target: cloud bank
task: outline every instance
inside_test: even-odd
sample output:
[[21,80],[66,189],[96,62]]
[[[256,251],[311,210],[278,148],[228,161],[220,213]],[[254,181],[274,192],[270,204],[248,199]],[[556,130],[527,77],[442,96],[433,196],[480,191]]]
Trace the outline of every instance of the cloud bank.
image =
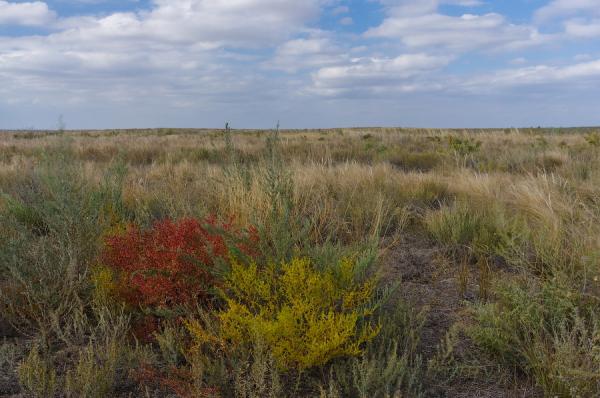
[[[578,107],[577,97],[596,103],[600,102],[592,87],[600,81],[600,50],[596,43],[600,35],[600,4],[594,0],[555,0],[528,11],[529,17],[517,19],[494,9],[494,3],[471,0],[366,0],[362,6],[342,0],[157,0],[131,7],[131,11],[63,14],[44,2],[0,2],[0,127],[45,126],[57,112],[70,116],[78,127],[100,127],[165,123],[171,125],[216,125],[225,119],[236,118],[239,124],[259,125],[261,116],[267,124],[283,115],[295,126],[377,124],[393,122],[399,106],[405,107],[397,125],[407,120],[423,123],[420,115],[431,114],[431,126],[456,123],[455,119],[431,111],[433,104],[444,100],[459,111],[482,98],[490,102],[490,110],[499,106],[512,107],[511,96],[539,96],[539,92],[555,93],[565,89],[574,94],[565,107]],[[514,121],[533,119],[541,114],[533,111],[528,115],[515,115]],[[466,119],[463,124],[485,124],[481,118]],[[368,11],[378,18],[363,19]],[[490,117],[489,125],[501,121]],[[579,121],[565,119],[573,125]]]

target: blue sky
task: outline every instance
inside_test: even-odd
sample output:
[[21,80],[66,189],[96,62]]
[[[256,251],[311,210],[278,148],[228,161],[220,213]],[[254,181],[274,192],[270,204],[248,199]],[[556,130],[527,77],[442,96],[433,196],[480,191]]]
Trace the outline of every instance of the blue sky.
[[235,127],[272,127],[279,119],[284,127],[390,126],[452,127],[555,126],[600,125],[600,0],[72,0],[14,1],[0,0],[0,128],[55,128],[60,114],[70,128],[166,127],[219,127],[229,120]]

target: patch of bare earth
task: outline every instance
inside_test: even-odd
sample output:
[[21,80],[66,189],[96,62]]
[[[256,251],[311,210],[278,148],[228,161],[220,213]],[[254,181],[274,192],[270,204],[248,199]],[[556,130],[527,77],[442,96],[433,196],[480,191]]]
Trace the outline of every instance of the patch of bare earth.
[[[448,261],[443,254],[443,249],[426,237],[418,234],[408,233],[397,242],[385,253],[384,270],[384,278],[391,281],[402,280],[398,293],[400,297],[418,310],[427,310],[427,317],[421,335],[420,353],[426,366],[436,355],[446,339],[447,334],[453,325],[465,325],[470,321],[467,309],[469,301],[476,300],[478,288],[475,277],[468,285],[466,291],[462,292],[460,287],[458,266]],[[487,398],[542,397],[541,393],[524,380],[516,376],[508,378],[501,377],[498,372],[489,371],[470,377],[460,373],[450,377],[437,374],[429,376],[425,383],[426,397]],[[473,356],[475,348],[464,333],[459,333],[453,348],[453,363],[459,368],[463,359]]]

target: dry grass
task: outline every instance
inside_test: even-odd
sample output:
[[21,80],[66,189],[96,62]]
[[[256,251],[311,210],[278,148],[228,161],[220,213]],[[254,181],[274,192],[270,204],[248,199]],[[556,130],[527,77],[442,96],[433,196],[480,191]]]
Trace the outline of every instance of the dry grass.
[[[597,314],[600,308],[600,150],[586,140],[587,130],[496,130],[343,129],[329,130],[282,131],[272,152],[268,152],[270,131],[234,131],[230,147],[223,131],[159,130],[0,134],[0,244],[2,309],[0,316],[24,330],[36,348],[21,363],[22,388],[39,395],[55,388],[56,381],[69,372],[72,396],[90,386],[75,386],[73,375],[85,374],[86,381],[101,375],[105,391],[116,391],[118,380],[112,380],[116,365],[110,365],[110,372],[96,375],[92,365],[108,362],[93,351],[102,345],[89,339],[99,321],[86,300],[88,267],[94,265],[98,246],[89,242],[95,234],[94,225],[106,222],[99,209],[118,207],[128,220],[146,226],[161,218],[201,217],[213,213],[240,226],[256,225],[264,239],[267,259],[300,254],[330,262],[349,253],[360,259],[371,256],[369,249],[382,255],[404,237],[430,239],[448,263],[448,283],[464,298],[452,319],[453,340],[434,342],[443,348],[427,366],[427,358],[420,358],[415,337],[408,343],[382,341],[353,362],[336,363],[311,380],[303,375],[280,374],[270,367],[268,352],[254,358],[246,352],[234,376],[219,376],[226,365],[208,361],[198,374],[234,395],[236,382],[242,394],[281,394],[281,383],[296,383],[291,391],[303,395],[342,396],[364,389],[378,396],[391,396],[401,390],[409,394],[432,394],[469,380],[484,383],[491,367],[504,385],[535,385],[544,396],[594,396],[600,394],[600,375],[598,364]],[[153,347],[130,348],[133,358],[128,363],[151,362],[164,373],[167,365]],[[456,139],[482,144],[466,157],[457,158]],[[388,384],[377,384],[369,372],[388,370]],[[277,392],[271,388],[257,369],[269,369],[268,376],[277,378]],[[40,281],[44,286],[60,286],[69,296],[62,297],[53,290],[35,290]],[[53,367],[60,358],[72,358],[65,370]],[[62,163],[72,170],[69,179],[59,173]],[[180,366],[181,358],[173,353],[170,366]],[[381,353],[382,347],[394,347],[394,356]],[[56,272],[47,271],[52,264],[57,265]],[[31,314],[17,322],[18,314]]]

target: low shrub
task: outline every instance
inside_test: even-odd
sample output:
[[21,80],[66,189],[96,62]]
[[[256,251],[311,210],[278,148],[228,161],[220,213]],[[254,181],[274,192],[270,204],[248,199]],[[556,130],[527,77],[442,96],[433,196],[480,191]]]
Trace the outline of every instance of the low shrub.
[[[378,334],[379,328],[367,319],[372,314],[373,304],[374,279],[362,283],[358,282],[355,275],[356,265],[352,260],[342,260],[334,270],[319,271],[309,260],[294,258],[290,262],[275,266],[259,267],[254,263],[247,266],[234,262],[230,274],[226,277],[225,286],[227,309],[218,314],[220,325],[220,337],[234,345],[252,345],[258,338],[264,342],[273,356],[279,369],[306,369],[323,365],[335,358],[361,355],[363,344],[371,340]],[[206,341],[206,336],[199,332],[200,328],[189,328],[198,343]]]
[[242,398],[277,398],[294,395],[291,391],[287,391],[286,386],[278,368],[277,363],[269,351],[268,347],[261,340],[257,340],[250,349],[236,361],[236,365],[233,372],[233,382],[232,384],[234,396]]
[[482,143],[470,137],[461,137],[453,135],[449,135],[447,139],[449,148],[451,149],[454,154],[456,161],[458,167],[467,167],[470,163],[473,164],[474,162],[474,155],[480,150]]
[[89,282],[87,276],[90,264],[94,262],[99,252],[102,232],[108,225],[105,210],[110,207],[122,218],[120,195],[124,170],[112,166],[95,183],[82,179],[83,167],[68,160],[68,153],[49,151],[48,156],[53,157],[53,163],[40,165],[19,189],[9,194],[2,192],[4,187],[0,187],[0,197],[4,203],[0,216],[0,242],[0,315],[23,335],[38,337],[43,341],[57,337],[62,333],[61,329],[68,327],[72,320],[71,315],[88,304]]
[[74,368],[69,370],[66,374],[64,383],[66,392],[68,397],[79,397],[100,398],[110,396],[116,384],[122,352],[118,341],[113,340],[105,344],[90,343],[88,346],[80,348]]
[[587,301],[565,278],[555,277],[545,281],[528,278],[500,281],[495,288],[496,302],[475,307],[475,318],[477,322],[469,331],[473,341],[497,362],[502,364],[508,369],[517,369],[531,377],[547,396],[573,397],[584,396],[597,396],[600,392],[599,340],[600,332],[600,324],[597,317],[598,305]]
[[380,322],[382,326],[381,332],[366,348],[364,353],[360,356],[337,362],[332,365],[326,386],[321,386],[321,396],[330,397],[388,398],[402,396],[419,397],[423,395],[422,386],[424,375],[421,356],[417,353],[420,340],[420,336],[425,319],[425,312],[418,313],[399,301],[393,309],[382,311]]
[[[167,219],[156,223],[151,229],[143,231],[133,225],[123,234],[107,237],[105,248],[102,258],[105,265],[116,272],[120,287],[119,294],[128,304],[153,309],[171,309],[181,305],[189,306],[199,302],[206,303],[212,298],[212,290],[218,283],[215,275],[218,271],[219,262],[228,262],[233,255],[254,255],[251,233],[235,230],[232,225],[218,223],[216,219],[211,217],[204,220],[186,219],[176,222]],[[228,243],[229,237],[233,241],[232,246]]]
[[388,157],[388,161],[394,166],[406,171],[411,171],[428,172],[435,169],[437,167],[442,163],[443,159],[440,154],[433,152],[412,152],[400,151],[395,153],[394,153]]

